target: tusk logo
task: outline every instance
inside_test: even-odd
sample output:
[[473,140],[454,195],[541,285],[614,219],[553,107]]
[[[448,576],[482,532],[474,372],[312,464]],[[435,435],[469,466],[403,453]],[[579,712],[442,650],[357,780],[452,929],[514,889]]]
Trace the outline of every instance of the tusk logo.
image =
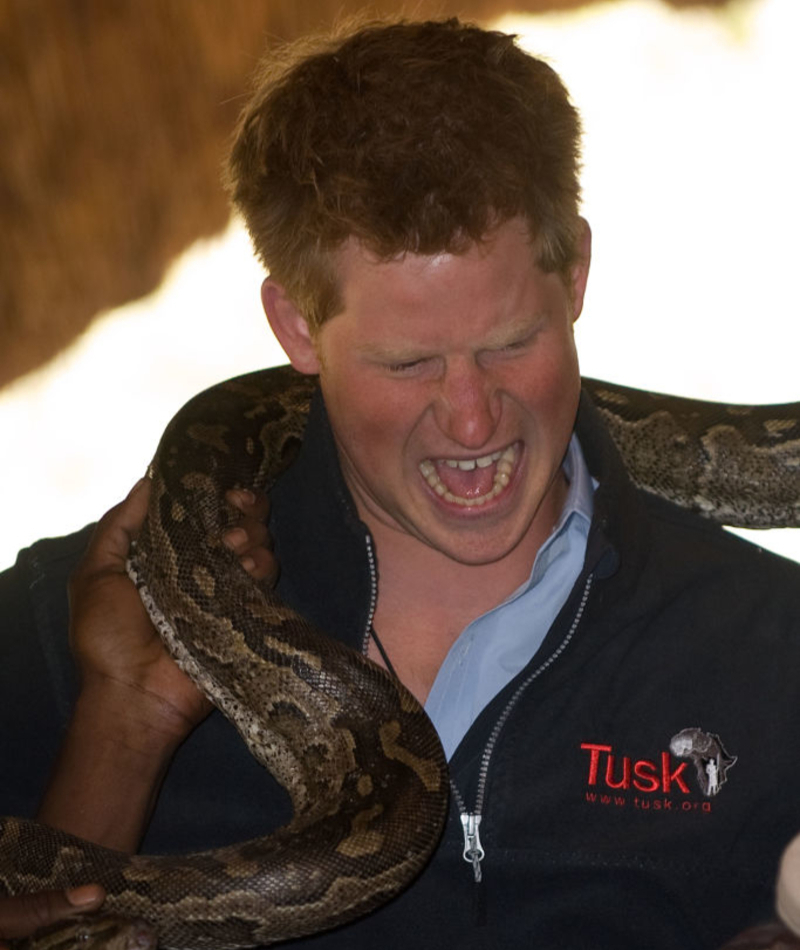
[[707,797],[712,797],[718,794],[722,786],[726,782],[728,770],[736,763],[737,757],[728,754],[717,734],[705,732],[697,727],[682,729],[670,741],[670,752],[677,757],[689,759],[694,766],[698,782],[702,792]]

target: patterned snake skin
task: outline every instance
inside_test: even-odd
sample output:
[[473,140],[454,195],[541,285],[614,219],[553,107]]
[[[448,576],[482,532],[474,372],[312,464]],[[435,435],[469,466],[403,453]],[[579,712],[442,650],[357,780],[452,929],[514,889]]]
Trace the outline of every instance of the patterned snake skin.
[[634,481],[642,488],[726,525],[751,528],[800,527],[800,402],[781,405],[746,406],[707,402],[636,390],[585,378],[584,386],[600,410]]
[[[422,869],[440,836],[448,801],[446,763],[434,729],[415,699],[382,669],[318,632],[284,605],[267,585],[254,582],[219,539],[239,515],[221,500],[223,490],[232,486],[269,488],[299,448],[315,381],[283,367],[230,380],[196,397],[176,416],[164,434],[152,467],[153,489],[148,518],[128,567],[171,654],[206,695],[233,722],[252,753],[287,789],[295,809],[292,822],[276,834],[214,851],[183,856],[130,856],[109,851],[25,820],[0,818],[0,894],[100,881],[107,889],[109,911],[145,919],[157,925],[161,947],[230,948],[267,944],[323,930],[368,912],[397,894]],[[720,520],[753,526],[800,524],[800,405],[743,409],[657,396],[585,379],[636,481],[643,487]]]

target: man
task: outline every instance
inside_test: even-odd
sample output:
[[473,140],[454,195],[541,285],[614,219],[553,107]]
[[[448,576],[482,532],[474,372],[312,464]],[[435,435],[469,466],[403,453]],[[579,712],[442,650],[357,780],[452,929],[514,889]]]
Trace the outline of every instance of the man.
[[[572,327],[581,312],[589,265],[591,232],[578,213],[578,118],[556,73],[501,35],[450,22],[377,25],[274,57],[245,112],[231,157],[231,189],[270,275],[261,289],[267,317],[295,369],[321,378],[301,456],[273,491],[271,524],[283,598],[331,634],[389,668],[425,703],[449,755],[453,794],[448,827],[430,865],[404,895],[362,921],[297,944],[312,947],[498,946],[710,948],[770,914],[779,852],[800,826],[797,704],[800,690],[788,672],[800,658],[798,569],[633,488],[597,415],[581,391]],[[73,640],[82,679],[59,762],[40,811],[43,820],[116,847],[152,849],[199,848],[250,837],[287,820],[287,802],[162,652],[121,565],[147,504],[144,483],[101,523],[73,587]],[[35,727],[50,734],[71,706],[70,664],[58,624],[33,618],[27,647],[54,707]],[[65,611],[54,590],[86,542],[81,538],[34,551],[33,597],[10,580],[23,611]],[[240,495],[245,522],[237,539],[247,569],[264,573],[263,500]],[[11,797],[15,810],[29,808],[46,766],[27,763]]]

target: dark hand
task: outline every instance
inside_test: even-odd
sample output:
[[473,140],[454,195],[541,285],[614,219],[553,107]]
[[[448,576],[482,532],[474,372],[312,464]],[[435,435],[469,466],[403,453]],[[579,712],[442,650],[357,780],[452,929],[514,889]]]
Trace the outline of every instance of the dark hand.
[[[149,498],[150,482],[139,482],[126,499],[103,516],[70,585],[71,641],[81,674],[81,688],[62,748],[38,814],[39,820],[110,848],[135,851],[153,808],[159,788],[177,746],[211,709],[210,704],[168,655],[124,567],[128,552],[144,520]],[[265,522],[268,500],[236,492],[231,501],[244,513],[240,529],[233,529],[236,549],[252,574],[266,578],[275,570],[273,557],[263,545],[267,537]]]
[[[83,690],[111,689],[129,691],[134,709],[141,709],[152,726],[180,740],[210,711],[210,705],[168,655],[142,604],[135,586],[126,574],[125,563],[132,542],[138,534],[147,510],[151,483],[145,480],[137,484],[125,500],[110,510],[100,521],[84,558],[73,577],[70,584],[71,642],[81,670]],[[224,541],[238,556],[243,568],[255,578],[274,582],[278,572],[277,563],[268,547],[269,539],[266,523],[270,503],[266,495],[243,490],[233,490],[227,493],[228,500],[243,513],[239,525],[226,533]]]
[[800,937],[790,932],[786,926],[777,921],[750,928],[725,944],[721,950],[800,950]]
[[86,553],[70,581],[71,643],[81,674],[81,693],[95,696],[104,704],[113,696],[115,708],[126,710],[126,717],[171,741],[181,741],[210,710],[210,705],[185,674],[180,671],[166,651],[125,569],[125,563],[132,542],[138,534],[147,510],[151,482],[145,479],[136,485],[125,500],[106,513],[98,524]]
[[69,918],[97,910],[102,905],[105,895],[103,889],[97,885],[89,885],[67,891],[45,891],[14,897],[0,897],[0,947],[4,948],[8,945],[4,941],[30,936],[39,929]]

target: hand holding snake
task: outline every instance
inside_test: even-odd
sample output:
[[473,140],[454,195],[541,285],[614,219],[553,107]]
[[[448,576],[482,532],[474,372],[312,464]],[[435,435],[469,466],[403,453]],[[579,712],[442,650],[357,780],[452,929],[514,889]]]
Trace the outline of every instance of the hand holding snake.
[[[92,713],[88,724],[100,727],[110,721],[115,739],[122,743],[136,737],[136,729],[124,734],[130,724],[126,715],[117,722],[110,716],[96,715],[103,680],[107,678],[112,689],[121,689],[126,681],[130,687],[126,709],[140,698],[141,689],[130,683],[131,667],[125,646],[136,666],[141,664],[139,645],[145,654],[152,651],[164,666],[166,698],[162,702],[173,708],[179,708],[184,691],[191,710],[206,700],[167,655],[124,567],[132,538],[137,535],[147,510],[149,482],[141,479],[123,502],[115,506],[98,522],[90,547],[70,582],[71,638],[76,658],[82,658],[82,680],[93,679],[98,683],[88,704]],[[61,762],[38,815],[48,824],[104,845],[132,852],[137,848],[146,814],[137,821],[131,816],[132,789],[143,780],[140,767],[124,773],[120,754],[115,757],[114,769],[100,787],[82,772],[93,771],[90,756],[97,748],[97,736],[76,735],[74,725],[68,732],[63,756],[73,744],[77,746],[73,764],[82,770],[73,775]],[[74,919],[99,910],[106,895],[101,887],[89,885],[64,891],[46,891],[0,899],[0,950],[9,950],[3,939],[18,941],[46,928],[50,930],[61,922],[64,939],[80,934],[83,950],[92,950],[88,941],[95,924],[81,921],[73,933]],[[269,501],[265,495],[229,491],[228,500],[242,513],[237,527],[226,541],[247,571],[255,579],[273,578],[278,565],[265,543]],[[143,937],[141,927],[133,930],[118,920],[100,926],[96,937],[104,950],[126,950],[126,940]],[[153,748],[157,761],[167,763],[175,742],[166,736],[164,748]],[[104,834],[99,833],[98,815],[104,811],[110,813]],[[182,717],[189,729],[192,716],[190,712]],[[44,949],[49,943],[37,938],[36,946]],[[173,682],[179,689],[178,696],[169,687]]]
[[[207,714],[211,705],[186,675],[171,661],[124,567],[132,540],[137,536],[146,515],[151,484],[144,478],[131,491],[128,497],[101,518],[88,550],[70,581],[71,645],[81,673],[82,693],[62,751],[59,765],[39,812],[40,821],[119,850],[136,851],[152,802],[153,777],[164,771],[176,747]],[[265,520],[269,506],[266,496],[229,492],[229,501],[242,513],[231,540],[225,539],[253,578],[271,577],[277,566],[265,543]],[[90,757],[95,750],[104,756],[107,742],[115,745],[114,769],[99,782]],[[95,798],[89,803],[85,798],[93,789]],[[141,794],[140,807],[136,807],[138,789]],[[104,823],[100,817],[101,811],[108,813]],[[123,772],[125,762],[133,767]],[[131,748],[140,754],[131,757]]]
[[56,925],[77,915],[90,913],[100,907],[105,896],[103,890],[97,886],[90,886],[66,891],[39,892],[14,898],[8,897],[0,898],[0,950],[7,950],[9,945],[6,941],[17,940],[28,937],[41,928]]

